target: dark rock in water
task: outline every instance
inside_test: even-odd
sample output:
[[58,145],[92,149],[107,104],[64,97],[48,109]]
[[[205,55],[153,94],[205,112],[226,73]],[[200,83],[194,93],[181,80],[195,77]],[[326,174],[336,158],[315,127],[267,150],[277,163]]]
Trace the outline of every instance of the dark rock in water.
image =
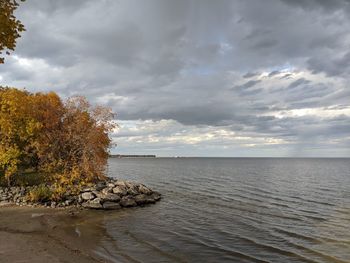
[[118,203],[108,201],[104,203],[103,204],[103,209],[110,210],[116,210],[121,208],[120,204]]
[[159,201],[161,198],[161,194],[157,192],[153,192],[151,196],[155,201]]
[[140,195],[135,196],[135,200],[138,205],[148,204],[153,203],[155,203],[155,199],[152,196],[143,194],[138,194]]
[[137,204],[134,198],[130,196],[125,196],[121,199],[120,204],[121,206],[126,207],[130,207],[137,206]]

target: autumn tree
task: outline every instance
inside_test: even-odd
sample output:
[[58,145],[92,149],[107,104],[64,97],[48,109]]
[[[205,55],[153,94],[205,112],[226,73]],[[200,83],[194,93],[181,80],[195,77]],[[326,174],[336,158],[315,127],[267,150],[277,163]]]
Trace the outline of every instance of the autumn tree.
[[32,95],[33,109],[33,116],[42,125],[36,141],[33,144],[33,155],[31,155],[32,167],[36,170],[40,170],[49,174],[57,171],[61,158],[62,153],[61,152],[63,132],[62,122],[65,111],[63,102],[57,94],[53,92],[47,93],[37,93]]
[[108,149],[111,144],[111,140],[108,133],[115,127],[113,120],[113,114],[110,109],[102,107],[92,107],[84,97],[72,97],[65,102],[64,109],[65,111],[62,119],[62,123],[60,135],[59,154],[59,164],[55,167],[59,168],[56,178],[60,185],[73,185],[90,183],[105,178],[105,169],[108,157]]
[[64,192],[68,188],[74,188],[78,186],[106,178],[104,174],[108,156],[108,149],[111,144],[109,133],[115,126],[113,113],[110,109],[98,106],[92,107],[84,97],[72,97],[64,103],[56,93],[38,93],[34,94],[16,89],[10,88],[0,88],[0,175],[3,174],[9,183],[15,174],[25,176],[25,170],[29,169],[45,174],[47,180],[53,183]]
[[0,171],[2,171],[9,184],[12,176],[27,165],[26,160],[33,144],[41,127],[41,123],[32,116],[33,106],[30,95],[28,92],[7,88],[1,88],[0,91]]
[[[0,0],[0,63],[4,63],[4,59],[3,52],[10,55],[9,51],[14,51],[16,44],[17,40],[20,36],[21,32],[25,31],[23,24],[15,17],[14,13],[18,6],[19,6],[18,1],[14,0]],[[25,0],[21,0],[22,2]]]

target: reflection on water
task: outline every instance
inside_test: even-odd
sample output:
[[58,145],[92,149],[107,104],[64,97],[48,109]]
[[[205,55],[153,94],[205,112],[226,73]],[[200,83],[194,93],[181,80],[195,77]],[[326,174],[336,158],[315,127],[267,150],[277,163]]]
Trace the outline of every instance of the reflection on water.
[[165,158],[147,159],[139,159],[111,159],[109,163],[109,174],[116,177],[144,183],[164,194],[162,201],[154,205],[104,214],[104,225],[106,233],[96,253],[114,262],[350,262],[350,159],[265,159],[203,158],[169,159]]

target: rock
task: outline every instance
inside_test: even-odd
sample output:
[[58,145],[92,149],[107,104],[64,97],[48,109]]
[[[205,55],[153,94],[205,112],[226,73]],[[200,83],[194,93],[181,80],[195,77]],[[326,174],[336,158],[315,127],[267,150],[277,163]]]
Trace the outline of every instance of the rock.
[[95,186],[96,191],[100,191],[106,187],[106,182],[98,182]]
[[116,210],[121,208],[120,204],[114,202],[110,202],[108,201],[103,204],[103,209],[110,210]]
[[101,204],[102,200],[101,198],[96,198],[90,201],[92,203],[96,203]]
[[137,205],[137,204],[134,198],[129,196],[125,196],[121,199],[120,204],[121,206],[126,207],[132,207]]
[[155,199],[148,195],[142,194],[138,194],[140,195],[135,196],[135,200],[138,205],[153,203],[155,203]]
[[112,188],[108,187],[107,187],[103,189],[102,189],[101,193],[102,191],[102,194],[107,195],[108,193],[112,193],[113,191],[114,184]]
[[152,194],[152,191],[148,188],[141,184],[140,184],[138,188],[138,191],[142,194],[148,195]]
[[114,194],[117,194],[121,196],[125,196],[127,193],[127,191],[125,187],[121,186],[116,186],[118,187],[113,188],[113,190],[112,190]]
[[73,202],[73,200],[69,199],[65,201],[65,205],[68,206],[70,206]]
[[106,181],[101,181],[96,184],[82,190],[78,195],[73,192],[67,191],[60,202],[49,201],[45,202],[31,202],[28,198],[28,193],[38,188],[38,186],[14,187],[0,187],[0,206],[14,205],[14,204],[22,206],[25,205],[34,207],[41,206],[56,208],[61,207],[67,207],[71,206],[84,207],[94,209],[105,209],[107,210],[118,209],[122,207],[130,207],[152,203],[153,203],[161,199],[161,195],[158,193],[153,191],[145,186],[146,185],[132,183],[127,181],[120,181],[113,178],[107,178]]
[[115,186],[121,186],[125,188],[127,187],[126,183],[123,181],[116,181],[115,184]]
[[78,203],[80,204],[84,202],[84,200],[81,196],[80,194],[78,197]]
[[131,182],[127,181],[123,182],[127,188],[131,188],[135,187],[135,184]]
[[100,203],[96,203],[89,201],[91,202],[86,202],[81,205],[85,208],[94,209],[103,209],[103,207]]
[[151,196],[155,201],[159,201],[161,198],[161,194],[157,192],[153,192]]
[[119,202],[120,200],[120,199],[119,195],[110,193],[107,194],[102,196],[101,199],[104,201]]
[[135,200],[138,205],[141,205],[146,203],[147,196],[143,194],[140,194],[135,196]]
[[103,207],[101,203],[102,203],[102,202],[101,198],[96,198],[94,199],[89,201],[82,204],[82,206],[86,208],[97,209],[102,209]]
[[107,184],[107,187],[110,188],[114,188],[115,186],[116,185],[112,182],[111,182]]
[[94,197],[96,197],[100,198],[104,195],[99,191],[95,190],[91,192],[96,196]]
[[128,189],[127,192],[129,195],[137,195],[138,193],[137,189],[135,188],[137,187],[132,187]]
[[82,199],[85,200],[91,200],[95,198],[95,195],[91,192],[85,192],[81,194]]
[[87,188],[85,188],[81,190],[81,193],[88,192],[90,192],[94,190],[90,187]]

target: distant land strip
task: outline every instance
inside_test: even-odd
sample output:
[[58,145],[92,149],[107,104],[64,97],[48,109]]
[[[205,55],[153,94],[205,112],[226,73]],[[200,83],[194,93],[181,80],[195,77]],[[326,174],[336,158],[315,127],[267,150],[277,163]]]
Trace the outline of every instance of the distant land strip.
[[156,158],[156,155],[128,155],[114,154],[116,155],[111,155],[108,157],[115,158]]

